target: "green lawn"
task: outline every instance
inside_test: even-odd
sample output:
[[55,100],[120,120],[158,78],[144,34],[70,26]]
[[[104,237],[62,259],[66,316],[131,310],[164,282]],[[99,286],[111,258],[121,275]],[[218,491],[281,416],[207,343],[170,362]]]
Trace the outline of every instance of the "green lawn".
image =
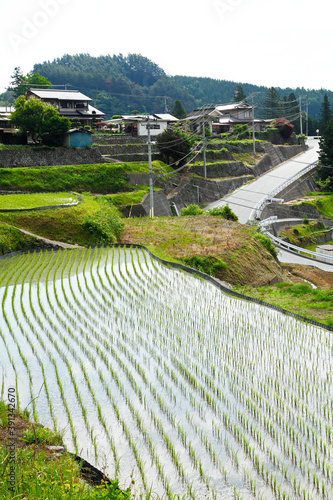
[[57,193],[45,193],[23,194],[8,194],[0,196],[0,210],[9,210],[31,209],[39,207],[53,206],[69,204],[75,204],[78,200],[77,196],[64,192],[59,192]]

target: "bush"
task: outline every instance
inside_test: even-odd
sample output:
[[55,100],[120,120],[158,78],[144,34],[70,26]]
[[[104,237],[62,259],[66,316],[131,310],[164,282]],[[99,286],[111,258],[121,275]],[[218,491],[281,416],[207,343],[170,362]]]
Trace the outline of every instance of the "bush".
[[119,240],[124,228],[124,224],[120,217],[119,213],[116,209],[105,204],[104,206],[93,215],[86,218],[83,224],[84,229],[85,229],[95,236],[98,243],[107,244],[115,243]]
[[309,219],[308,218],[304,218],[303,220],[303,224],[307,224],[305,225],[309,224]]
[[180,211],[180,216],[201,215],[204,213],[204,210],[199,207],[199,206],[195,204],[191,204],[186,207],[183,207]]
[[258,234],[255,234],[255,238],[260,241],[263,245],[269,252],[273,257],[277,257],[277,251],[275,247],[270,238],[260,233],[256,233]]
[[200,257],[195,255],[194,256],[182,259],[184,263],[195,269],[196,269],[206,274],[213,276],[220,275],[227,267],[226,263],[217,258],[213,256],[204,256]]
[[226,205],[222,207],[218,207],[208,210],[208,214],[212,216],[214,216],[221,217],[225,219],[234,221],[238,221],[238,218],[236,214],[232,211],[228,205]]

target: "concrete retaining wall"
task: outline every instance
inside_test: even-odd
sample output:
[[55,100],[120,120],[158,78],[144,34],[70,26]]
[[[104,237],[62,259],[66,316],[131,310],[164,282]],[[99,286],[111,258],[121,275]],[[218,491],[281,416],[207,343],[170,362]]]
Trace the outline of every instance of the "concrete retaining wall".
[[209,203],[218,200],[223,196],[236,189],[253,178],[250,176],[244,176],[242,177],[237,177],[215,181],[211,181],[202,179],[190,179],[189,182],[180,187],[174,194],[168,197],[169,202],[175,203],[178,209],[180,209],[189,204],[198,204]]
[[[159,191],[154,193],[154,217],[172,216],[172,212],[171,210],[170,203],[163,191]],[[135,217],[144,217],[149,216],[150,210],[150,195],[148,192],[144,197],[140,204],[136,204],[129,208],[123,209],[123,213],[127,218],[128,216]]]

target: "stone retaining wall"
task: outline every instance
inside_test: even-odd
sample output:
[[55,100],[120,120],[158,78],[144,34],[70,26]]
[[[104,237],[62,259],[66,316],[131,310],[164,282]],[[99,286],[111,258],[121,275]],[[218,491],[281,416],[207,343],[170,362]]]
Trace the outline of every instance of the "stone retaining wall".
[[103,163],[104,161],[99,151],[94,148],[90,149],[86,148],[71,149],[63,148],[57,148],[53,150],[49,150],[35,151],[29,148],[25,149],[0,150],[0,167],[3,168],[24,167],[47,166],[65,165],[84,164],[90,164]]
[[[235,177],[247,175],[252,175],[252,169],[245,166],[242,162],[236,161],[231,161],[233,162],[226,163],[208,164],[206,168],[207,172],[207,178],[211,179],[216,178],[231,177]],[[197,165],[189,168],[189,174],[195,174],[201,177],[204,177],[204,165]]]
[[93,144],[102,144],[100,145],[107,144],[125,144],[144,143],[148,141],[143,137],[121,136],[115,134],[113,135],[98,136],[92,135],[92,140]]

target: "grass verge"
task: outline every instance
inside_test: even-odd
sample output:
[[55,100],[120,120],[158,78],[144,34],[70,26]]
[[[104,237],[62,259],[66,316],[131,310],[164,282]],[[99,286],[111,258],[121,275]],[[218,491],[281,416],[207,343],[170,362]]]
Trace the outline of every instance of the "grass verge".
[[69,453],[51,450],[49,445],[62,445],[62,436],[28,420],[27,416],[17,411],[13,414],[10,409],[10,418],[8,408],[4,402],[0,400],[0,498],[4,500],[15,498],[23,498],[31,500],[43,500],[50,499],[54,500],[67,499],[77,500],[100,499],[127,500],[131,498],[130,490],[120,490],[117,481],[113,481],[109,484],[103,484],[99,486],[94,486],[83,481],[79,465]]
[[286,283],[279,283],[274,285],[255,288],[247,286],[243,287],[236,287],[236,291],[243,294],[266,302],[282,308],[289,311],[330,326],[333,326],[333,290],[323,290],[313,289],[310,285],[301,283],[296,284]]
[[24,250],[34,249],[39,247],[40,243],[38,239],[34,237],[25,234],[15,228],[2,223],[0,223],[0,255],[5,255],[5,254],[17,251]]

